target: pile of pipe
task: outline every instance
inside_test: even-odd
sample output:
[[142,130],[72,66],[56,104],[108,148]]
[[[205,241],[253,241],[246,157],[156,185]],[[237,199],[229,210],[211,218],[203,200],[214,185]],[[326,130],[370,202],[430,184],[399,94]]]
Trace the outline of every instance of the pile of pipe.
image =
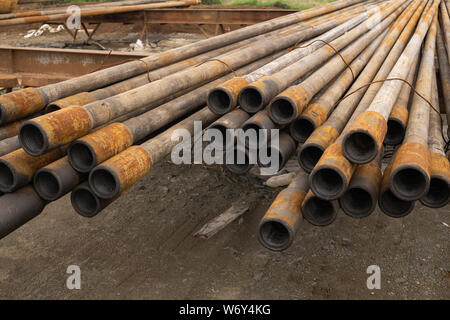
[[[194,122],[201,121],[204,128],[227,129],[280,129],[279,142],[275,147],[268,139],[266,146],[279,155],[281,168],[291,156],[297,157],[302,170],[288,187],[279,194],[261,222],[259,232],[261,243],[272,250],[282,250],[290,245],[302,219],[321,226],[331,224],[340,208],[354,218],[366,217],[379,205],[383,212],[396,218],[410,213],[417,199],[429,207],[442,207],[448,203],[450,195],[450,166],[445,154],[448,139],[439,112],[437,88],[441,85],[448,116],[450,108],[450,77],[449,68],[450,22],[445,1],[399,0],[384,1],[341,0],[315,8],[302,11],[240,29],[178,48],[44,87],[22,89],[0,96],[0,191],[5,193],[0,199],[0,239],[40,214],[48,203],[70,193],[73,207],[82,216],[93,217],[125,193],[158,162],[166,157],[180,141],[172,139],[174,131],[181,129],[194,133]],[[226,164],[230,171],[239,174],[247,172],[251,164]],[[382,175],[381,164],[385,159],[393,159]],[[439,80],[435,79],[435,69],[439,69]],[[433,64],[437,54],[439,66]]]

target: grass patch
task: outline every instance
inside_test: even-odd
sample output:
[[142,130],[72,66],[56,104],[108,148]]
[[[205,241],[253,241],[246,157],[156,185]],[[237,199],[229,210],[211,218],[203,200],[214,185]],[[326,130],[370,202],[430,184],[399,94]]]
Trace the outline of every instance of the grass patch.
[[[223,3],[224,5],[237,6],[253,6],[270,7],[274,7],[286,9],[293,9],[302,10],[309,9],[313,7],[335,1],[333,0],[224,0]],[[203,4],[205,0],[202,1]],[[215,1],[221,1],[217,0]]]

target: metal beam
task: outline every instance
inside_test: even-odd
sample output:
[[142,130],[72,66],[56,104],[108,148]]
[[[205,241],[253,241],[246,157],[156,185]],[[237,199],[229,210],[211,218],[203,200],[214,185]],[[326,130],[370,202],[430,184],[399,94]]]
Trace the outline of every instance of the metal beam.
[[139,59],[148,55],[140,53],[117,52],[115,51],[110,53],[105,51],[90,50],[55,49],[41,48],[26,48],[6,46],[0,46],[0,87],[12,88],[18,86],[29,86],[36,87],[58,82],[127,61],[131,59]]

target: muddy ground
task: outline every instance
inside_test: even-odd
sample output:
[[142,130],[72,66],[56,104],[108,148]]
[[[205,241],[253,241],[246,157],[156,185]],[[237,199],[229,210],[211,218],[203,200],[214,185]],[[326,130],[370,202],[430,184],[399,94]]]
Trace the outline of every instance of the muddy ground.
[[[368,219],[355,220],[340,213],[336,221],[328,227],[315,227],[304,221],[291,248],[281,253],[270,252],[260,245],[257,238],[258,223],[279,190],[264,187],[259,179],[251,176],[236,176],[224,171],[221,167],[206,168],[200,165],[175,166],[167,160],[155,166],[151,173],[95,218],[89,219],[78,216],[71,207],[69,195],[48,205],[42,214],[15,232],[0,241],[0,299],[94,299],[103,298],[120,299],[416,299],[450,299],[449,226],[450,205],[438,210],[432,210],[417,203],[415,210],[407,217],[400,219],[388,218],[377,209]],[[191,235],[208,221],[230,207],[233,202],[244,199],[250,206],[250,211],[208,240],[195,238]],[[67,34],[60,33],[25,41],[23,37],[31,27],[0,30],[0,44],[46,46],[71,42]],[[117,30],[111,25],[100,32],[96,38],[102,45],[125,49],[137,39],[139,33],[134,26],[124,26]],[[369,265],[378,265],[381,269],[381,290],[369,290],[366,285],[367,275],[366,270]],[[81,290],[68,290],[66,286],[68,265],[78,265],[81,269]],[[185,42],[203,38],[201,34],[183,35]],[[159,37],[167,37],[171,34],[160,34]],[[125,38],[124,44],[117,42]]]

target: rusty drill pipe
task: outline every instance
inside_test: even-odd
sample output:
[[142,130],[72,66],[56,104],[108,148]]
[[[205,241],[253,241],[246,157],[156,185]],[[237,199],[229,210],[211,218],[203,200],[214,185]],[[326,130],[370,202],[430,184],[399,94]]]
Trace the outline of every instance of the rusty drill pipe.
[[276,129],[280,129],[280,126],[273,123],[268,114],[267,110],[263,110],[250,117],[242,126],[242,128],[245,132],[249,130],[254,130],[257,136],[257,140],[249,139],[249,141],[246,141],[245,144],[249,149],[253,150],[257,150],[262,147],[264,147],[270,142],[271,136],[271,130]]
[[348,188],[344,194],[339,200],[341,209],[349,216],[355,218],[363,218],[368,216],[375,210],[379,195],[379,189],[382,178],[381,167],[381,160],[383,152],[380,152],[376,159],[369,163],[368,164],[358,165],[352,177]]
[[[273,154],[278,154],[278,161],[279,165],[275,172],[280,171],[285,165],[295,151],[296,149],[296,143],[292,137],[288,133],[284,132],[280,132],[278,144],[270,143],[267,147],[267,154],[270,159]],[[269,163],[262,163],[258,158],[258,166],[267,168],[272,166],[272,164],[269,160]]]
[[[431,155],[430,172],[430,186],[426,195],[420,199],[421,203],[428,207],[435,208],[440,208],[446,206],[450,200],[450,164],[445,154],[445,143],[442,137],[442,130],[440,114],[430,108],[430,120],[428,140],[428,146]],[[435,107],[439,106],[438,92],[437,89],[436,77],[433,75],[432,90],[432,102]]]
[[304,219],[310,223],[316,226],[326,226],[332,223],[336,219],[339,208],[339,204],[337,200],[325,200],[318,197],[310,190],[309,190],[306,195],[302,204],[301,209]]
[[96,196],[89,185],[90,184],[86,181],[75,187],[71,194],[71,202],[73,207],[77,213],[84,217],[91,218],[95,216],[99,213],[115,200],[117,198],[107,199],[103,199]]
[[[292,137],[299,142],[305,142],[314,130],[325,122],[331,112],[333,107],[338,100],[353,82],[353,78],[352,71],[356,78],[370,59],[380,44],[384,34],[382,34],[365,49],[350,65],[351,72],[347,67],[342,73],[330,86],[328,89],[310,104],[308,106],[301,114],[301,115],[290,124],[290,132]],[[305,82],[309,81],[309,77]],[[304,85],[303,82],[300,86]]]
[[58,199],[68,193],[87,178],[87,174],[80,173],[73,169],[68,160],[67,156],[53,162],[46,166],[36,171],[33,180],[35,189],[42,199],[49,201],[53,201]]
[[[120,13],[129,12],[152,9],[163,8],[187,6],[192,5],[199,4],[199,0],[184,0],[182,1],[172,1],[157,3],[146,4],[129,6],[115,7],[104,8],[100,7],[92,9],[88,9],[80,11],[80,15],[81,17]],[[49,15],[39,16],[34,16],[10,19],[4,20],[0,20],[0,27],[5,26],[11,26],[23,24],[42,23],[49,21],[59,21],[64,20],[72,16],[72,13],[63,12],[65,13],[57,13]]]
[[445,36],[445,45],[447,53],[447,57],[450,64],[450,20],[449,13],[444,3],[445,2],[441,2],[440,9],[440,15],[439,15],[441,22],[443,33],[444,38]]
[[0,240],[32,219],[41,213],[47,203],[45,200],[41,199],[31,185],[28,185],[12,193],[5,194],[0,197]]
[[14,122],[0,127],[0,141],[2,140],[16,136],[17,136],[20,127],[23,122],[26,121],[25,119],[23,120],[19,120]]
[[188,130],[192,135],[194,128],[194,121],[202,121],[203,125],[207,126],[219,117],[208,110],[207,106],[179,123],[155,137],[145,142],[139,146],[133,146],[118,154],[99,165],[90,172],[89,179],[89,183],[94,193],[101,198],[113,198],[129,189],[134,183],[148,173],[154,164],[170,153],[173,147],[177,145],[180,141],[171,139],[173,132],[178,129],[183,129]]
[[400,218],[405,216],[409,214],[413,210],[415,205],[415,201],[407,201],[400,199],[394,195],[391,191],[390,186],[390,179],[392,166],[392,162],[389,163],[384,172],[380,188],[378,203],[380,210],[385,214],[391,217],[396,218]]
[[197,55],[235,42],[256,36],[297,23],[304,20],[361,2],[363,0],[342,0],[321,7],[303,11],[240,29],[178,48],[144,58],[138,61],[129,62],[68,80],[34,89],[28,88],[0,96],[0,123],[10,122],[19,119],[25,114],[29,114],[42,109],[48,104],[56,100],[73,95],[80,92],[88,92],[131,77],[147,72],[148,65],[153,70]]
[[[324,124],[316,129],[302,146],[299,150],[298,159],[300,166],[307,172],[311,172],[318,162],[326,148],[334,142],[349,123],[352,123],[355,118],[365,110],[372,100],[378,90],[375,83],[368,88],[362,87],[373,80],[383,79],[387,76],[405,47],[410,36],[414,31],[417,22],[426,4],[424,1],[420,5],[417,9],[395,43],[383,43],[370,60],[367,65],[347,92],[356,92],[339,103]],[[357,91],[360,87],[364,88]]]
[[[396,153],[393,161],[390,186],[392,192],[401,199],[410,201],[419,199],[426,195],[428,191],[430,183],[430,152],[428,148],[428,139],[430,108],[428,104],[421,97],[414,95],[409,115],[408,124],[403,143]],[[423,95],[424,98],[431,102],[432,83],[434,72],[434,66],[437,20],[437,14],[436,14],[430,27],[426,38],[418,76],[416,83],[416,90]]]
[[[48,112],[56,111],[69,106],[75,105],[82,106],[95,101],[105,99],[141,86],[153,81],[161,79],[167,76],[204,62],[217,56],[238,48],[240,49],[253,43],[254,38],[250,38],[213,50],[201,54],[155,70],[150,71],[150,72],[115,83],[106,87],[89,92],[82,92],[53,102],[48,105],[45,110]],[[272,33],[260,35],[257,39],[260,39],[270,37]]]
[[81,136],[87,134],[90,129],[106,123],[117,117],[148,105],[173,93],[205,82],[230,73],[230,69],[236,69],[256,60],[283,50],[295,43],[301,33],[297,27],[280,33],[275,36],[261,40],[252,46],[234,50],[204,63],[134,89],[109,98],[91,103],[82,107],[76,106],[68,107],[53,113],[49,116],[42,116],[26,122],[21,127],[19,137],[23,146],[30,154],[37,155],[60,145],[68,143]]
[[[240,92],[239,99],[240,106],[245,110],[254,112],[263,108],[277,95],[284,90],[298,79],[326,61],[331,57],[335,55],[335,51],[328,46],[324,46],[319,49],[299,60],[290,64],[289,66],[269,76],[263,77],[248,85]],[[340,50],[373,28],[379,28],[378,23],[381,18],[383,20],[380,25],[390,24],[406,5],[405,1],[399,1],[392,3],[386,3],[386,7],[380,9],[379,15],[375,15],[365,21],[341,36],[330,42],[330,43],[336,50]]]
[[39,169],[58,159],[63,156],[65,152],[65,148],[59,148],[38,157],[34,157],[29,155],[21,148],[10,153],[0,157],[0,190],[3,192],[12,192],[22,187],[31,182],[35,172]]
[[2,156],[12,152],[20,148],[20,143],[17,135],[13,137],[9,138],[0,141],[0,156]]
[[450,67],[449,63],[447,59],[446,50],[444,44],[444,39],[443,33],[441,29],[438,24],[437,34],[436,49],[438,58],[440,79],[441,80],[442,90],[447,118],[447,124],[449,124],[447,130],[447,136],[450,140]]
[[[360,14],[361,10],[350,10],[340,15],[336,15],[330,14],[326,17],[320,17],[309,22],[311,24],[315,24],[321,21],[321,24],[314,28],[306,37],[312,37],[319,34],[320,36],[300,45],[308,47],[295,49],[255,71],[244,76],[234,78],[225,82],[211,91],[208,97],[208,105],[213,112],[220,115],[227,113],[237,107],[238,103],[239,94],[244,87],[250,83],[255,81],[264,76],[270,75],[284,68],[293,62],[304,57],[323,46],[324,42],[313,42],[319,38],[325,41],[332,41],[346,31],[360,23],[372,15],[376,10],[372,7],[368,7],[365,12]],[[329,28],[334,28],[325,33],[320,34]],[[357,17],[352,18],[354,14],[359,14]],[[351,21],[346,21],[350,19],[351,17]],[[330,21],[324,21],[326,19]]]
[[[387,124],[387,131],[386,135],[384,139],[384,144],[389,145],[398,145],[403,141],[406,129],[409,113],[408,107],[410,103],[411,87],[405,83],[404,83],[395,104],[394,105],[388,119]],[[410,84],[414,85],[416,75],[418,67],[418,63],[419,59],[417,59],[412,62],[410,73],[409,71],[408,76],[406,79]]]
[[302,214],[300,208],[309,186],[308,175],[304,172],[300,171],[288,187],[281,191],[274,200],[264,216],[261,220],[259,226],[259,240],[262,245],[270,250],[281,251],[286,249],[291,246],[297,231],[301,223]]
[[244,111],[242,109],[238,108],[224,115],[212,124],[211,123],[210,127],[206,130],[213,129],[220,131],[224,140],[222,146],[217,146],[225,150],[229,147],[231,148],[231,143],[234,145],[236,139],[230,139],[227,129],[228,130],[241,128],[241,127],[250,117],[250,115]]
[[315,95],[341,72],[347,67],[343,59],[349,63],[353,61],[362,51],[368,52],[369,57],[386,35],[388,25],[380,23],[369,32],[362,36],[342,51],[340,56],[336,56],[332,58],[324,65],[314,72],[306,79],[299,84],[290,87],[275,97],[269,105],[269,113],[271,118],[275,123],[282,124],[286,124],[290,123],[300,116],[304,109]]
[[[194,111],[205,104],[208,91],[222,81],[232,76],[228,75],[206,84],[190,92],[147,112],[135,117],[131,117],[122,123],[113,123],[92,133],[78,139],[71,144],[68,152],[69,160],[74,168],[81,172],[88,172],[97,165],[129,147],[151,133],[167,124],[188,113]],[[257,67],[267,62],[268,60],[281,54],[281,52],[274,55],[263,58],[235,71],[236,74],[244,73]]]
[[[404,83],[405,82],[398,80],[384,82],[367,110],[358,116],[346,134],[343,140],[343,151],[346,158],[353,163],[358,164],[362,164],[372,161],[377,155],[384,140],[387,130],[387,120]],[[433,19],[436,14],[440,0],[435,0],[428,10],[424,13],[419,22],[414,34],[408,43],[404,51],[389,74],[388,78],[395,78],[406,79],[408,75],[413,60],[418,58],[422,43],[429,29]],[[428,114],[427,117],[427,124],[428,126]],[[395,189],[391,190],[395,193]]]
[[244,174],[248,172],[252,167],[253,166],[250,162],[250,157],[248,149],[244,147],[239,145],[235,145],[234,147],[226,151],[228,152],[232,151],[233,155],[233,162],[231,163],[225,163],[225,168],[231,172],[235,174]]

